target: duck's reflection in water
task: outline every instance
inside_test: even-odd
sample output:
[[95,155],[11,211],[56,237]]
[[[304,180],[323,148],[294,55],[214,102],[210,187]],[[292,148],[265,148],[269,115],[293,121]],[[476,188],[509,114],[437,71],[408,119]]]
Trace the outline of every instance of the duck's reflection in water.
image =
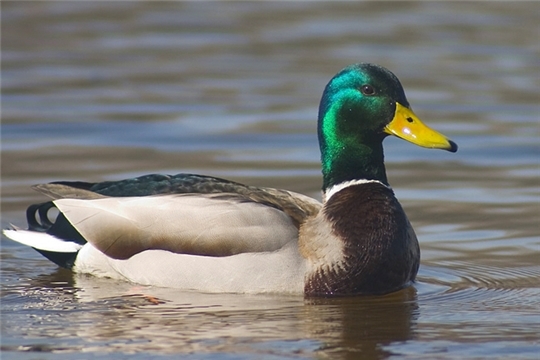
[[141,286],[131,283],[75,274],[65,270],[59,270],[53,274],[38,278],[31,287],[42,289],[33,295],[43,296],[43,306],[49,313],[47,321],[62,324],[69,318],[69,335],[63,326],[36,327],[32,330],[42,336],[74,336],[79,339],[73,343],[72,350],[166,353],[200,353],[223,352],[258,355],[267,354],[291,356],[291,347],[298,347],[294,351],[305,355],[314,354],[334,359],[385,359],[390,353],[384,349],[387,345],[412,339],[418,312],[416,289],[412,287],[384,296],[367,296],[332,298],[305,298],[301,296],[225,294],[211,294],[173,289]]

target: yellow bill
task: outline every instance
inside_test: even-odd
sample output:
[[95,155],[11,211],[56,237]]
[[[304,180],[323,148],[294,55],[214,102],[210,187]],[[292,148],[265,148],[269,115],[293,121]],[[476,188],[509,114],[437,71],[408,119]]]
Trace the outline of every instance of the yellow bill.
[[385,126],[384,131],[389,134],[393,135],[422,147],[447,150],[451,152],[456,152],[458,147],[454,142],[450,140],[440,133],[430,128],[421,122],[419,118],[413,113],[413,111],[398,103],[396,103],[396,110],[395,115],[391,122]]

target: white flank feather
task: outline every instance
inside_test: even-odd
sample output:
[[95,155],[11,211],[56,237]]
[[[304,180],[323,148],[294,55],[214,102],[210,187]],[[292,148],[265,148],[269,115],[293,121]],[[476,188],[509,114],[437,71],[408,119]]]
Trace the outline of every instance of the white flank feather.
[[178,254],[162,250],[149,250],[141,252],[126,260],[118,260],[108,257],[88,243],[81,250],[78,255],[73,270],[79,273],[87,273],[97,276],[125,280],[144,285],[194,290],[215,293],[276,293],[299,294],[303,293],[306,264],[295,243],[289,243],[279,250],[271,252],[245,253],[223,257],[201,256]]
[[62,253],[76,253],[84,246],[73,242],[63,240],[46,233],[27,230],[16,229],[12,230],[4,229],[3,232],[5,236],[19,243],[41,250]]

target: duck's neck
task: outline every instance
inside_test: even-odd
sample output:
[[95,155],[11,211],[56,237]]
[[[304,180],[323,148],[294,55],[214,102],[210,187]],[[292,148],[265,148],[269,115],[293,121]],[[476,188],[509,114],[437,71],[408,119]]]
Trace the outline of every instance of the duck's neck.
[[388,182],[384,165],[384,157],[382,144],[383,136],[374,136],[358,134],[347,133],[346,129],[339,128],[337,124],[345,124],[350,121],[359,121],[359,119],[347,119],[342,117],[349,115],[333,109],[327,111],[319,115],[318,133],[320,146],[323,177],[323,189],[328,189],[335,185],[348,181],[357,179],[376,180],[388,186]]

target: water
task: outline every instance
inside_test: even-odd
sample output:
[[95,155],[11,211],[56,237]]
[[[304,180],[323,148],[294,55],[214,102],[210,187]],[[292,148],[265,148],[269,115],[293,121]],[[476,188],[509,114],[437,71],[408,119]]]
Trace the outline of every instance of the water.
[[456,154],[418,148],[397,139],[385,139],[387,174],[421,241],[422,262],[416,286],[384,297],[309,300],[299,297],[209,294],[145,287],[61,271],[34,251],[2,238],[2,358],[35,359],[178,357],[190,359],[312,358],[349,359],[537,359],[540,352],[540,168],[538,3],[532,2],[479,2],[247,3],[3,2],[2,8],[2,228],[11,223],[23,225],[26,205],[45,199],[29,189],[29,185],[61,179],[99,181],[152,173],[194,172],[224,177],[251,184],[286,188],[320,198],[320,169],[315,131],[316,110],[324,84],[340,69],[353,62],[366,61],[383,64],[398,75],[417,114],[427,123],[451,137],[461,147]]

